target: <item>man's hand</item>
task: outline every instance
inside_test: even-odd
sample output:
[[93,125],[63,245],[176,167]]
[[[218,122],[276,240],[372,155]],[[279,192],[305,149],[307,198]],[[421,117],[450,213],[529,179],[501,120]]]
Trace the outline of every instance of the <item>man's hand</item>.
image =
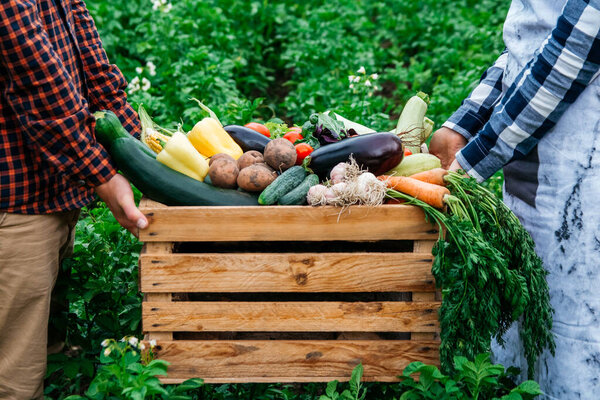
[[455,154],[467,144],[467,139],[456,131],[445,127],[442,127],[434,133],[429,146],[429,152],[441,159],[442,168],[447,169],[450,167],[455,159]]
[[142,229],[147,228],[148,221],[141,211],[136,207],[132,190],[129,183],[126,178],[118,173],[107,182],[96,187],[96,191],[99,196],[106,204],[121,226],[127,229],[132,233],[137,236],[137,228]]
[[461,170],[463,169],[457,160],[455,159],[452,163],[448,169],[450,171],[456,171]]

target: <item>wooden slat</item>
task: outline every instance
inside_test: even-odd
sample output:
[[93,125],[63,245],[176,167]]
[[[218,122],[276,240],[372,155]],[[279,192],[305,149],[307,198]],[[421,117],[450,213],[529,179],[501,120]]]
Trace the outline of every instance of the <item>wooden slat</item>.
[[190,378],[202,378],[208,383],[245,382],[324,382],[332,380],[346,381],[350,378],[352,369],[361,361],[364,367],[363,381],[396,382],[397,377],[410,362],[421,361],[430,364],[439,364],[438,348],[440,343],[436,341],[415,342],[411,341],[372,341],[368,340],[348,341],[344,340],[330,341],[272,341],[181,341],[159,342],[156,356],[171,363],[168,369],[168,383],[177,383]]
[[[423,240],[419,241],[414,241],[414,253],[426,253],[431,254],[433,248],[436,242],[437,241],[431,240]],[[416,291],[412,293],[412,298],[413,302],[432,302],[436,301],[436,297],[435,292],[427,291]],[[432,340],[436,339],[436,333],[412,332],[411,335],[411,340]]]
[[159,207],[145,201],[140,208],[150,221],[149,227],[139,232],[140,240],[147,242],[160,241],[277,241],[303,240],[307,241],[338,240],[360,241],[436,239],[438,229],[426,222],[422,210],[414,206],[398,205],[385,205],[378,207],[353,206],[343,212],[337,207],[281,206],[223,207]]
[[[145,326],[150,324],[142,317],[142,322],[143,330],[147,332],[146,337],[149,340],[159,340],[164,341],[173,339],[173,332],[165,332],[163,331],[159,332],[154,330],[149,327],[149,329],[144,329]],[[146,302],[151,302],[154,304],[161,304],[161,306],[173,303],[172,302],[172,295],[169,293],[152,293],[144,295]]]
[[145,302],[142,309],[144,329],[154,331],[178,331],[183,332],[208,331],[268,331],[291,332],[341,332],[346,331],[377,332],[435,332],[438,328],[437,309],[441,306],[439,302],[423,303],[399,302],[175,302],[169,303]]
[[431,272],[432,254],[400,253],[295,253],[291,254],[261,253],[222,254],[215,253],[158,255],[146,253],[140,256],[141,291],[146,293],[159,292],[386,292],[435,291],[435,283]]

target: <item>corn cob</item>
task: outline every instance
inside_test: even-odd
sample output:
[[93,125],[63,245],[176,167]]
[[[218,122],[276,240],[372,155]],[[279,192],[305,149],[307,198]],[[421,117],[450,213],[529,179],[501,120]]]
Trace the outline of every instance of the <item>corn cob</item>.
[[[162,128],[152,121],[152,120],[141,104],[138,111],[142,126],[141,141],[157,154],[164,148],[164,146],[171,138],[172,133],[166,129]],[[160,130],[166,133],[158,132]]]
[[143,138],[143,142],[151,149],[156,153],[158,153],[162,150],[164,146],[171,138],[171,137],[158,132],[152,129],[147,129]]

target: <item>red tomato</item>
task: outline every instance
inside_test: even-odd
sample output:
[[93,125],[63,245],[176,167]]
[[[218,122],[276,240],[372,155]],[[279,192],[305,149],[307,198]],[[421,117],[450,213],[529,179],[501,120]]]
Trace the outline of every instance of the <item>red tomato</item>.
[[408,156],[413,154],[409,149],[405,149],[404,152],[404,156]]
[[268,128],[264,125],[259,123],[254,122],[250,122],[245,125],[244,126],[260,133],[267,137],[270,137],[270,132]]
[[301,165],[305,158],[313,152],[313,149],[309,144],[305,143],[300,143],[295,145],[297,156],[296,164]]
[[302,133],[302,128],[298,126],[294,126],[289,128],[289,132],[293,132]]
[[300,133],[293,131],[289,131],[291,132],[288,132],[282,137],[288,140],[293,144],[297,141],[303,139],[303,137]]

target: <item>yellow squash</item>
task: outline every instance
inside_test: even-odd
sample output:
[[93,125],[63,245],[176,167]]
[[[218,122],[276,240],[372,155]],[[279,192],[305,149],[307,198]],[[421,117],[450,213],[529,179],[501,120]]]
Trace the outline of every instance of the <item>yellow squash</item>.
[[187,138],[186,135],[180,132],[175,132],[169,141],[164,144],[164,148],[158,154],[156,159],[163,164],[196,180],[203,181],[208,172],[209,168],[208,162],[204,158],[194,147]]
[[243,153],[241,148],[229,135],[223,128],[219,122],[213,118],[207,117],[196,124],[187,136],[189,140],[193,145],[197,151],[207,157],[211,157],[216,154],[223,153],[230,155],[237,160]]

